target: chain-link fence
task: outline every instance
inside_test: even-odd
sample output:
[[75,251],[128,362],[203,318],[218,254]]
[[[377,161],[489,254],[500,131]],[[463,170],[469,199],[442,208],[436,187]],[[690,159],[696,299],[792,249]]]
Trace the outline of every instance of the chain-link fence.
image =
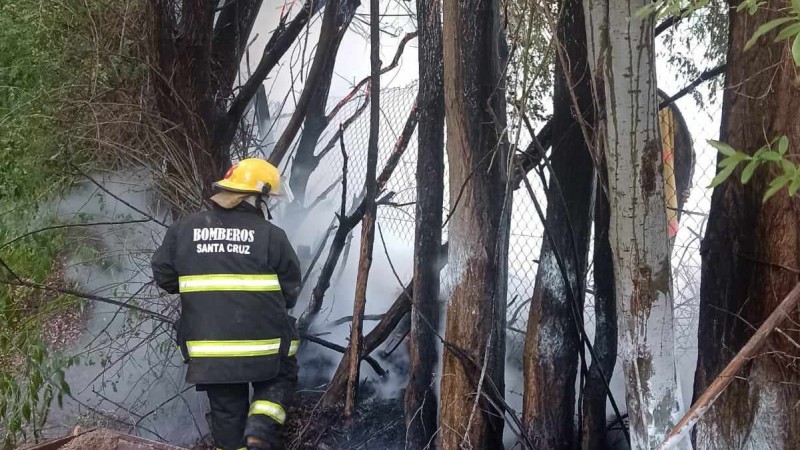
[[[660,127],[664,136],[664,167],[667,217],[672,243],[673,286],[676,309],[677,332],[680,342],[695,335],[700,277],[700,244],[705,228],[711,192],[707,187],[715,173],[716,150],[705,142],[718,137],[720,106],[702,108],[691,96],[680,99],[671,106],[661,110]],[[518,190],[514,198],[509,256],[509,302],[513,302],[510,312],[532,296],[543,235],[543,226],[528,195]],[[382,232],[413,247],[414,235],[416,188],[415,184],[417,145],[415,134],[386,187],[387,191],[394,193],[389,203],[379,206],[378,217]],[[323,146],[349,117],[358,116],[344,132],[344,142],[348,157],[348,171],[349,209],[360,200],[366,169],[366,158],[369,133],[369,106],[357,115],[366,97],[356,97],[341,110],[320,141]],[[404,87],[387,89],[381,92],[381,114],[379,172],[392,152],[414,103],[417,93],[417,83]],[[340,190],[330,190],[332,185],[340,182],[343,158],[338,149],[328,153],[309,187],[307,205],[324,191],[338,206]],[[546,209],[546,197],[539,178],[532,172],[528,177],[542,207]],[[592,316],[591,288],[593,284],[590,266],[588,283],[587,320]],[[524,312],[516,315],[513,327],[524,329],[527,316]],[[449,206],[449,192],[446,186],[444,204]]]

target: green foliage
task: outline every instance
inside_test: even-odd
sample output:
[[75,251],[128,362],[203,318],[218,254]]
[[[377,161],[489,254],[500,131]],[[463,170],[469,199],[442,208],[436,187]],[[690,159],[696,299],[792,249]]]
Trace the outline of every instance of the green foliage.
[[711,183],[709,188],[715,187],[727,180],[741,163],[747,162],[742,171],[740,179],[741,183],[745,184],[749,182],[757,169],[762,166],[775,167],[782,173],[772,180],[763,198],[764,202],[788,186],[788,196],[794,196],[800,188],[800,168],[786,158],[790,143],[788,137],[781,136],[767,143],[751,155],[736,150],[724,142],[709,140],[708,143],[714,147],[724,156],[719,163],[720,170]]
[[[68,171],[70,164],[83,164],[90,154],[73,134],[74,126],[82,117],[72,105],[87,85],[80,75],[95,63],[83,53],[89,50],[81,28],[84,24],[77,16],[84,6],[76,0],[5,0],[0,3],[0,155],[0,259],[14,270],[12,274],[0,267],[0,280],[14,280],[16,276],[38,283],[59,282],[57,255],[67,246],[67,236],[60,231],[36,234],[7,245],[3,244],[32,229],[53,224],[46,214],[51,198],[59,194],[70,182]],[[21,440],[39,435],[52,401],[59,401],[70,392],[62,371],[75,361],[65,359],[49,348],[43,336],[43,328],[54,313],[64,309],[78,307],[76,301],[69,297],[46,295],[36,290],[0,283],[0,449],[14,449]]]
[[[760,26],[746,44],[745,49],[747,50],[753,47],[760,38],[769,33],[781,27],[783,27],[775,38],[775,42],[786,41],[792,41],[792,47],[791,48],[793,59],[796,65],[800,66],[800,1],[793,0],[789,16],[774,19]],[[739,5],[738,10],[742,10],[747,9],[752,16],[764,2],[760,2],[746,1]]]

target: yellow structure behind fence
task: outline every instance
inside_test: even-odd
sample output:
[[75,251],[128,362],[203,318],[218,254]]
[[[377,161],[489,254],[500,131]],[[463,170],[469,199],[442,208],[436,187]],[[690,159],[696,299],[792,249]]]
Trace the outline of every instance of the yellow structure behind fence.
[[674,114],[671,108],[667,107],[659,110],[659,122],[662,139],[663,165],[663,172],[665,184],[665,192],[666,210],[668,222],[668,235],[671,240],[677,235],[679,226],[678,217],[678,207],[674,163],[675,152],[674,145],[675,140],[674,133],[676,131]]

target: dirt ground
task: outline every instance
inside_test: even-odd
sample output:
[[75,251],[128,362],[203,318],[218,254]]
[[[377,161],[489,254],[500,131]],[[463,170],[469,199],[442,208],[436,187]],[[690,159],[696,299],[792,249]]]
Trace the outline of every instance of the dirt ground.
[[88,432],[80,435],[65,445],[59,450],[86,450],[90,449],[97,450],[115,450],[120,435],[112,431],[102,429],[96,431]]
[[[45,340],[48,344],[51,350],[62,350],[68,347],[79,339],[84,328],[86,316],[86,308],[82,301],[78,300],[73,302],[62,310],[55,313],[45,321],[43,332]],[[66,262],[62,257],[57,262],[53,272],[45,284],[51,287],[58,288],[65,288],[69,287],[64,273]],[[41,301],[52,301],[54,296],[52,293]]]

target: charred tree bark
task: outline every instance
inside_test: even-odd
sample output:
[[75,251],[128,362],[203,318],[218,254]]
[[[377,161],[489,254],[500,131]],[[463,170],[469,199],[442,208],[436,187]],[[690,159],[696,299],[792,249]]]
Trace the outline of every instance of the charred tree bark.
[[218,15],[214,28],[212,42],[212,92],[216,94],[215,102],[229,98],[239,69],[240,63],[246,49],[249,37],[262,4],[264,0],[237,0],[224,6]]
[[[483,391],[492,382],[502,396],[504,388],[505,318],[508,228],[511,196],[509,179],[507,145],[504,135],[505,123],[505,97],[502,65],[504,37],[499,18],[499,2],[492,0],[445,0],[443,6],[445,111],[447,124],[447,146],[450,180],[451,216],[449,224],[450,247],[447,281],[450,300],[447,313],[446,340],[480,365],[482,384],[477,388]],[[449,348],[444,351],[438,447],[442,450],[455,450],[461,448],[490,449],[502,447],[503,419],[479,407],[475,389],[459,357]]]
[[[582,342],[579,326],[583,325],[583,296],[589,244],[594,176],[593,159],[576,117],[583,117],[591,124],[593,120],[593,104],[586,48],[586,33],[581,0],[563,0],[557,30],[558,42],[565,53],[563,60],[569,62],[569,68],[556,63],[552,133],[554,146],[551,159],[551,181],[547,190],[547,211],[545,232],[552,235],[555,248],[549,239],[543,242],[526,334],[524,366],[525,382],[523,420],[528,435],[532,442],[549,449],[573,449],[575,433],[575,381]],[[556,252],[565,263],[568,280],[563,277],[556,260]],[[573,94],[581,111],[573,111]],[[567,281],[571,286],[572,296],[568,292]]]
[[370,129],[365,185],[365,212],[362,223],[361,247],[355,294],[353,318],[350,339],[351,352],[350,356],[344,414],[346,418],[352,417],[357,397],[360,374],[360,365],[363,353],[363,318],[365,309],[367,284],[372,261],[375,233],[377,184],[376,173],[379,148],[380,106],[380,21],[379,0],[370,0],[370,54],[372,75],[371,80]]
[[326,108],[334,70],[340,44],[360,4],[360,0],[344,0],[336,17],[336,35],[332,38],[334,42],[331,46],[331,54],[317,82],[313,85],[307,85],[314,91],[310,98],[303,125],[303,129],[291,167],[291,175],[290,179],[291,189],[299,206],[303,205],[308,181],[324,155],[316,155],[315,151],[320,137],[329,124]]
[[429,448],[434,439],[437,428],[437,400],[434,390],[435,371],[438,365],[436,331],[439,325],[439,300],[440,280],[438,263],[442,234],[442,225],[444,182],[444,98],[442,52],[441,3],[434,0],[417,0],[417,20],[419,32],[419,69],[420,89],[417,104],[419,117],[418,134],[416,228],[414,266],[414,288],[409,351],[410,355],[410,375],[405,395],[406,449],[421,450]]
[[[707,230],[702,247],[702,272],[698,364],[695,379],[695,397],[703,392],[776,306],[798,281],[797,271],[786,269],[800,266],[799,207],[796,199],[790,198],[782,191],[763,204],[762,199],[770,180],[777,176],[776,171],[760,168],[746,185],[742,185],[736,173],[714,190]],[[789,158],[800,156],[800,123],[796,116],[796,108],[800,101],[800,88],[796,83],[797,69],[794,65],[788,44],[784,40],[774,44],[775,30],[760,39],[758,49],[744,51],[745,43],[761,25],[784,15],[781,9],[790,7],[789,1],[770,2],[754,15],[734,12],[737,2],[730,1],[730,36],[721,131],[721,139],[740,151],[751,153],[776,136],[786,135],[790,138]],[[774,334],[768,341],[766,353],[752,359],[697,425],[694,440],[696,449],[785,448],[800,448],[800,418],[795,409],[800,399],[800,379],[795,362],[799,351],[787,338],[800,339],[794,326],[784,328],[785,335]],[[799,318],[795,309],[790,318],[796,322]]]
[[596,358],[592,360],[586,380],[582,407],[583,409],[582,439],[581,448],[585,450],[606,450],[607,413],[607,393],[604,387],[603,375],[607,376],[606,383],[610,383],[617,357],[617,319],[615,298],[613,256],[609,241],[609,204],[604,189],[597,188],[596,193],[594,223],[594,291],[595,335],[593,345]]
[[671,292],[670,251],[667,229],[662,149],[658,121],[657,90],[655,80],[654,17],[630,16],[650,2],[646,0],[585,1],[584,6],[590,18],[587,29],[589,38],[592,68],[603,80],[605,123],[604,146],[608,169],[608,192],[610,211],[609,237],[614,258],[615,290],[620,332],[620,341],[630,422],[631,449],[648,450],[659,444],[672,428],[681,408],[674,353],[673,301]]

